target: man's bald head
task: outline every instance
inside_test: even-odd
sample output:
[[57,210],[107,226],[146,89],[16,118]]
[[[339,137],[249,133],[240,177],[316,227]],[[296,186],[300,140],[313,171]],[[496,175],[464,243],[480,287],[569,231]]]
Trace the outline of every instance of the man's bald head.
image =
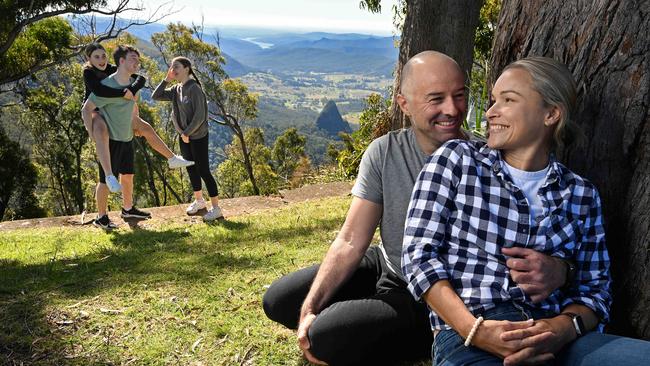
[[440,52],[429,50],[418,53],[410,58],[403,67],[400,80],[400,94],[405,95],[410,93],[413,85],[413,81],[417,79],[420,72],[457,72],[464,78],[463,73],[460,67],[454,59]]
[[460,130],[467,108],[465,80],[463,73],[458,65],[452,58],[439,52],[431,51],[426,51],[413,56],[404,66],[401,77],[401,90],[396,97],[396,101],[402,111],[411,121],[416,138],[420,147],[426,154],[430,154],[443,143],[453,138],[461,138]]

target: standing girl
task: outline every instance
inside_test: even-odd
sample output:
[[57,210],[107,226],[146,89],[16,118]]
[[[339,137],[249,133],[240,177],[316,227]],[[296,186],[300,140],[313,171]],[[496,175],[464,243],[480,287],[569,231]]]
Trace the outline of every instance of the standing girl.
[[[157,87],[152,96],[155,101],[172,101],[172,119],[175,127],[180,136],[179,140],[181,153],[185,159],[195,161],[195,165],[187,167],[188,174],[193,188],[195,199],[186,210],[188,214],[193,214],[207,206],[202,194],[202,179],[205,184],[211,200],[212,208],[203,217],[205,221],[211,221],[223,217],[221,210],[218,204],[218,191],[217,184],[210,171],[208,156],[208,111],[206,97],[201,85],[192,68],[190,60],[184,57],[177,57],[172,60],[172,64],[165,78]],[[178,83],[166,89],[171,80],[176,80]]]
[[[83,74],[86,89],[84,102],[91,93],[101,97],[120,97],[132,100],[136,94],[145,84],[146,80],[140,75],[132,75],[135,80],[129,87],[122,89],[117,89],[109,87],[100,82],[104,79],[118,70],[116,66],[108,63],[105,49],[100,43],[92,43],[85,48],[86,62]],[[112,174],[110,156],[108,146],[108,130],[105,122],[99,113],[93,113],[92,123],[85,126],[91,138],[95,141],[97,154],[100,164],[106,175],[106,183],[110,191],[116,192],[121,189],[116,177]],[[136,135],[145,137],[150,146],[168,159],[168,164],[171,169],[192,165],[193,161],[187,161],[181,157],[174,154],[160,138],[150,124],[138,117],[133,119],[133,128]]]

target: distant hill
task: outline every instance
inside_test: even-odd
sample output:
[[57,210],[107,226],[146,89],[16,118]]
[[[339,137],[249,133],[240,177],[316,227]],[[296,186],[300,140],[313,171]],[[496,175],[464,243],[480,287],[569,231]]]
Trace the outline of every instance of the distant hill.
[[[300,72],[343,73],[352,73],[370,75],[391,75],[397,60],[398,51],[394,46],[393,37],[381,37],[355,33],[341,34],[322,32],[299,33],[244,29],[219,29],[207,26],[204,30],[204,38],[207,42],[219,45],[227,60],[225,69],[230,76],[235,77],[257,70],[286,73]],[[167,25],[157,23],[128,28],[128,32],[139,38],[148,41],[153,33],[165,31]],[[110,23],[110,19],[105,17],[97,17],[97,31],[103,31]],[[269,48],[264,48],[246,39],[273,45]]]
[[[394,47],[392,37],[376,37],[355,34],[341,35],[322,33],[313,33],[305,35],[288,35],[260,38],[255,41],[273,44],[273,47],[264,49],[253,44],[223,43],[223,50],[236,56],[243,64],[259,69],[274,72],[320,72],[329,73],[333,72],[365,74],[370,75],[391,75],[397,59],[398,50]],[[256,52],[254,47],[259,47]]]
[[291,73],[298,72],[313,72],[330,73],[334,72],[362,74],[390,75],[395,65],[395,61],[368,51],[352,53],[320,48],[301,48],[279,47],[265,50],[257,54],[241,58],[240,61],[245,64],[258,69],[273,72]]
[[337,107],[335,102],[330,100],[326,104],[316,120],[316,124],[317,128],[324,130],[331,136],[337,136],[339,132],[343,132],[350,133],[351,129],[349,125],[342,117]]

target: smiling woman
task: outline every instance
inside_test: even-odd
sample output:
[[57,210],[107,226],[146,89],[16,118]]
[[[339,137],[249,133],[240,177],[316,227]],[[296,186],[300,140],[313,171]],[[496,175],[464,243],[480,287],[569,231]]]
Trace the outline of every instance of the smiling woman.
[[[493,104],[486,114],[489,124],[488,147],[502,150],[506,162],[520,169],[529,170],[538,170],[546,166],[546,157],[555,146],[569,144],[581,135],[574,121],[572,113],[576,102],[576,86],[571,74],[566,68],[546,58],[532,58],[514,62],[506,68],[495,84],[492,93]],[[535,157],[540,157],[541,161],[535,161]]]
[[[564,65],[550,58],[530,57],[509,65],[498,79],[493,90],[494,105],[488,110],[489,137],[487,143],[455,140],[447,143],[435,152],[422,170],[414,187],[406,221],[402,254],[402,269],[414,296],[425,300],[431,310],[430,318],[432,327],[437,333],[434,342],[434,364],[512,365],[524,362],[543,363],[556,358],[563,364],[591,364],[587,358],[599,353],[597,364],[639,364],[650,355],[650,343],[601,334],[608,320],[611,303],[609,260],[605,239],[600,198],[595,186],[556,161],[551,153],[552,147],[570,136],[576,91],[572,75]],[[506,262],[520,248],[531,248],[538,252],[566,260],[577,272],[563,287],[539,298],[531,298],[524,293],[524,283],[515,283]],[[634,351],[622,355],[616,350],[622,346]]]

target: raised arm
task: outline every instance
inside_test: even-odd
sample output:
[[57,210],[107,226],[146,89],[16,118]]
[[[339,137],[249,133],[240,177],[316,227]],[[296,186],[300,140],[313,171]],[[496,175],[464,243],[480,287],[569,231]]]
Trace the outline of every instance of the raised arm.
[[164,80],[161,81],[154,91],[152,95],[152,99],[159,101],[173,101],[174,92],[173,88],[166,89],[167,85],[173,80],[173,70],[170,66]]
[[299,345],[310,362],[319,363],[309,352],[310,346],[308,336],[309,328],[326,303],[330,300],[337,290],[355,271],[369,246],[382,214],[383,206],[365,199],[354,197],[344,223],[328,251],[322,263],[301,309],[298,331]]
[[169,83],[167,80],[162,80],[155,89],[152,95],[152,99],[156,100],[157,101],[172,101],[175,91],[174,93],[173,87],[171,88],[166,88]]

